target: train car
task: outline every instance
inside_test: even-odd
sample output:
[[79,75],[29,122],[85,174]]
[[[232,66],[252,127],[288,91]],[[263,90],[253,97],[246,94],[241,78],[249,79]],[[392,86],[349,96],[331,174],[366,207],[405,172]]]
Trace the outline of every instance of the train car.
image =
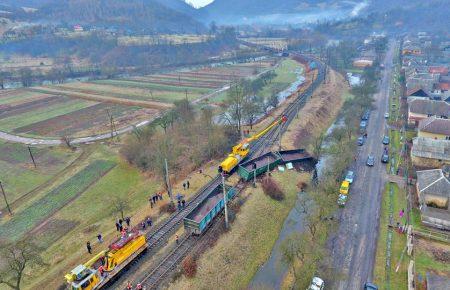
[[305,149],[294,149],[292,150],[278,151],[279,156],[280,155],[282,163],[284,164],[289,163],[293,163],[306,161],[310,161],[312,162],[314,158],[308,153],[307,153]]
[[120,274],[122,270],[128,266],[133,261],[146,251],[148,246],[145,235],[138,231],[130,231],[110,245],[108,250],[100,252],[90,260],[84,264],[80,265],[73,269],[70,273],[65,275],[65,278],[71,290],[95,290],[107,287],[108,283]]
[[[221,212],[224,207],[223,192],[223,188],[221,184],[214,189],[212,191],[205,200],[196,206],[183,220],[185,229],[195,235],[200,235],[204,233],[207,229],[215,217]],[[236,194],[236,189],[232,187],[226,188],[227,192],[227,201],[231,200]]]
[[272,170],[276,166],[281,163],[281,156],[277,153],[271,152],[265,154],[239,165],[238,172],[239,176],[245,181],[248,181],[261,174],[265,172]]

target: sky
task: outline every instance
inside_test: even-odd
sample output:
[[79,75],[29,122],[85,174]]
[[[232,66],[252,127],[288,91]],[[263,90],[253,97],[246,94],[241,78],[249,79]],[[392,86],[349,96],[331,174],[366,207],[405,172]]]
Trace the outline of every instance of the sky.
[[205,6],[210,3],[214,1],[215,0],[185,0],[185,2],[189,3],[193,6],[197,8]]

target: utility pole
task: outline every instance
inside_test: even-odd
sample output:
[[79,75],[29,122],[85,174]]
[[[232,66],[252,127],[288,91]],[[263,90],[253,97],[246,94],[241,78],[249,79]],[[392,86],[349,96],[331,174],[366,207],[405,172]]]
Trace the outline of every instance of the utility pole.
[[222,180],[223,196],[224,204],[225,222],[225,226],[227,230],[229,227],[228,215],[227,200],[227,196],[225,184],[225,173],[223,172],[221,174]]
[[173,202],[173,199],[171,189],[169,174],[168,167],[167,158],[165,158],[165,166],[166,178],[166,182],[168,193],[169,196],[171,201]]
[[0,182],[0,187],[2,191],[2,192],[5,202],[6,205],[10,215],[12,215],[12,211],[11,210],[8,202],[6,196],[1,180]]
[[257,164],[255,163],[254,162],[252,166],[253,168],[253,185],[255,189],[256,187],[256,176]]
[[33,163],[35,168],[37,168],[37,166],[33,155],[31,150],[30,146],[28,146],[28,150]]

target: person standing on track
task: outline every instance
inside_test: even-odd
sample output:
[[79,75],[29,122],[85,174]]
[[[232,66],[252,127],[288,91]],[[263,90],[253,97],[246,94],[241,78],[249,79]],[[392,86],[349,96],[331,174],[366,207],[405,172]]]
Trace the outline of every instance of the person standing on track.
[[128,290],[132,290],[132,288],[133,288],[131,283],[129,280],[127,283],[126,289]]

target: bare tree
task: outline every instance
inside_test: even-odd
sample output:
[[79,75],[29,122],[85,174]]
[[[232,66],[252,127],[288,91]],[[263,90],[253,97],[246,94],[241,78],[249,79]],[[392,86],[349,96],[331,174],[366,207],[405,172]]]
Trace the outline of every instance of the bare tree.
[[125,216],[125,211],[131,210],[130,209],[129,203],[128,199],[127,199],[123,197],[115,197],[114,199],[113,197],[112,205],[115,212],[120,214],[120,215],[122,219],[123,220]]
[[235,120],[237,127],[237,131],[242,134],[242,131],[243,109],[247,92],[244,81],[240,81],[232,85],[228,92],[227,99],[226,103],[227,103],[231,117]]
[[72,141],[73,141],[71,137],[67,136],[63,136],[62,138],[61,136],[61,140],[69,149],[74,150],[74,146],[72,145]]
[[17,290],[21,290],[21,284],[25,276],[27,276],[25,269],[32,268],[45,265],[40,253],[42,249],[28,240],[20,240],[22,241],[2,245],[1,256],[2,263],[4,263],[5,269],[0,272],[0,285],[3,284],[13,289]]
[[257,118],[260,113],[261,115],[262,109],[262,105],[263,99],[257,96],[252,96],[254,97],[247,97],[245,101],[242,108],[242,113],[245,120],[250,126],[251,130],[253,127],[253,125]]

